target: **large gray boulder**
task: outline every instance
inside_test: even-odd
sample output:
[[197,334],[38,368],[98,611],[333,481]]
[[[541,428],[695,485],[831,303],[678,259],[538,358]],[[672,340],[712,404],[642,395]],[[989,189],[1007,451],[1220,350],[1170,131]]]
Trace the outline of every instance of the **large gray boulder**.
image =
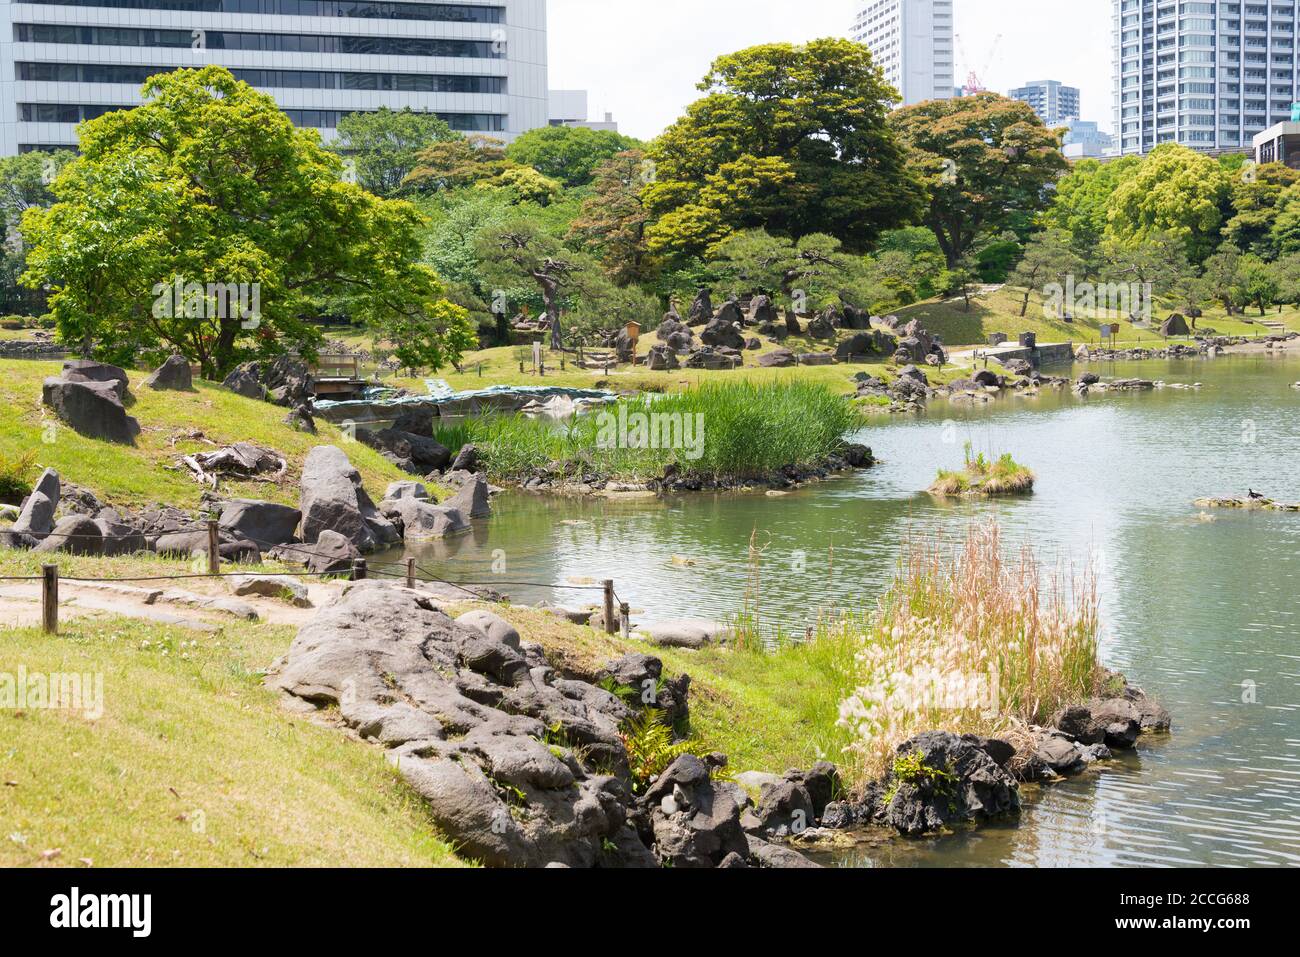
[[95,556],[103,554],[103,534],[93,519],[83,515],[70,515],[60,520],[55,526],[52,532],[37,545],[34,551],[41,553],[51,553],[60,552],[70,554]]
[[905,835],[918,835],[968,823],[1000,819],[1019,814],[1019,795],[1015,779],[974,741],[946,732],[925,732],[899,746],[897,768],[905,764],[913,770],[904,776],[891,772],[885,796],[890,799],[879,808],[879,818]]
[[255,500],[238,499],[224,502],[220,508],[219,526],[231,536],[252,541],[263,551],[296,541],[296,532],[301,520],[301,512],[297,509],[281,504]]
[[58,471],[46,468],[23,503],[18,516],[11,527],[0,534],[0,544],[12,548],[33,547],[54,529],[56,513],[61,495],[61,481]]
[[144,381],[145,387],[156,390],[189,391],[193,389],[192,374],[189,362],[183,355],[172,355]]
[[543,867],[551,863],[580,867],[654,866],[655,859],[629,823],[630,794],[624,783],[628,758],[620,738],[615,698],[584,682],[565,681],[552,669],[538,648],[520,644],[514,630],[455,623],[437,608],[434,598],[377,581],[352,585],[337,603],[320,611],[298,634],[271,685],[319,708],[336,708],[340,719],[358,735],[379,745],[408,784],[424,798],[435,825],[467,856],[494,867]]
[[126,522],[116,510],[109,508],[104,508],[95,516],[94,521],[101,533],[103,541],[103,554],[107,556],[127,555],[147,551],[148,547],[145,537],[139,528]]
[[487,479],[483,474],[477,474],[464,483],[455,495],[441,503],[444,507],[458,510],[467,517],[473,519],[486,518],[491,515],[490,494]]
[[471,530],[468,518],[460,509],[438,505],[429,500],[404,496],[384,500],[379,508],[382,514],[399,529],[405,541],[428,541],[448,538]]
[[688,754],[678,758],[659,776],[640,801],[649,813],[656,854],[661,864],[677,868],[715,868],[732,854],[749,857],[749,845],[740,823],[741,809],[728,789],[715,785],[709,767],[698,757]]
[[133,444],[140,431],[138,421],[126,413],[116,382],[51,377],[46,379],[43,386],[43,402],[63,421],[80,434],[92,438],[123,444]]
[[243,397],[260,401],[265,400],[267,396],[266,389],[261,383],[254,369],[246,365],[232,370],[222,382],[223,387]]
[[307,571],[316,574],[345,574],[350,572],[361,555],[352,542],[339,533],[329,530],[321,532],[316,542],[308,548],[292,553],[293,557],[300,559],[306,557],[305,567]]
[[64,361],[60,378],[72,382],[108,383],[112,386],[119,400],[125,400],[128,395],[129,381],[126,372],[119,367],[97,361],[84,359],[76,359]]
[[374,430],[358,429],[356,435],[357,439],[372,448],[383,453],[392,461],[410,473],[422,476],[448,467],[452,458],[450,451],[434,439],[393,429]]
[[399,542],[402,538],[389,520],[379,513],[362,485],[360,474],[351,464],[343,450],[333,446],[318,446],[310,451],[305,461],[301,480],[300,507],[302,518],[301,538],[308,543],[315,543],[324,530],[334,531],[344,536],[363,554]]
[[724,347],[740,350],[745,348],[745,339],[738,325],[723,318],[724,313],[720,312],[718,317],[708,323],[701,333],[700,339],[703,344],[717,348]]

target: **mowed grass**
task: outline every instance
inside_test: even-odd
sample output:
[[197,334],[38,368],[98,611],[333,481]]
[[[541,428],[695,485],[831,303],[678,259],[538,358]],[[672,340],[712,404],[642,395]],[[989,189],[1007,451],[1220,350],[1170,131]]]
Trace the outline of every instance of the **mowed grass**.
[[222,491],[234,497],[249,497],[297,505],[302,464],[308,451],[316,445],[340,445],[358,469],[370,493],[381,495],[387,483],[408,477],[376,452],[356,441],[346,441],[340,430],[318,418],[319,436],[300,433],[283,424],[286,408],[240,397],[212,383],[196,382],[195,392],[156,392],[143,386],[147,372],[131,372],[131,396],[127,411],[139,421],[142,431],[134,447],[85,438],[68,427],[42,405],[42,380],[60,373],[62,363],[0,359],[0,452],[9,458],[36,448],[38,467],[55,467],[64,479],[86,487],[110,504],[136,507],[157,501],[182,506],[197,506],[203,490],[187,470],[173,468],[181,456],[241,441],[272,449],[286,457],[289,471],[280,482],[223,482]]
[[793,768],[807,768],[818,760],[840,761],[843,749],[852,741],[848,730],[838,727],[839,704],[853,690],[853,656],[858,646],[847,637],[799,644],[787,643],[769,650],[752,643],[737,648],[715,647],[696,652],[657,647],[573,625],[545,612],[506,608],[499,612],[516,626],[524,640],[539,643],[560,670],[593,676],[611,660],[634,651],[662,659],[666,676],[691,675],[690,702],[692,738],[702,747],[727,754],[731,771],[759,770],[780,773]]
[[456,866],[461,863],[430,823],[425,806],[388,765],[379,749],[279,708],[276,697],[262,686],[261,670],[287,649],[293,630],[261,624],[229,624],[217,635],[125,619],[65,622],[57,638],[29,628],[0,633],[0,674],[100,674],[103,682],[103,714],[94,720],[79,711],[0,707],[0,866],[294,866],[323,867]]
[[744,381],[710,382],[688,392],[631,398],[563,423],[517,415],[471,420],[437,432],[435,437],[453,451],[472,441],[484,456],[491,476],[500,481],[519,481],[549,465],[574,478],[587,474],[639,482],[661,476],[672,465],[682,474],[713,479],[736,480],[761,477],[787,466],[811,466],[842,448],[845,437],[862,426],[862,417],[849,401],[824,385],[789,377],[780,381],[761,383]]
[[[1024,332],[1036,333],[1040,344],[1073,342],[1076,346],[1099,343],[1101,319],[1078,318],[1071,324],[1048,316],[1044,312],[1043,298],[1036,293],[1031,294],[1026,316],[1019,316],[1025,291],[1010,286],[989,293],[973,296],[969,312],[961,298],[933,299],[898,309],[893,312],[905,321],[919,318],[923,327],[941,339],[949,349],[986,345],[991,334],[1004,333],[1013,342]],[[1208,308],[1198,323],[1198,333],[1210,328],[1220,335],[1254,337],[1268,334],[1269,330],[1259,324],[1257,320],[1281,321],[1290,329],[1300,331],[1300,309],[1288,305],[1279,313],[1276,307],[1262,318],[1255,309],[1245,316],[1227,317],[1221,307]],[[1106,320],[1108,324],[1117,323],[1122,327],[1117,342],[1125,347],[1142,346],[1157,348],[1166,343],[1159,333],[1159,325],[1172,314],[1184,310],[1174,305],[1165,303],[1153,308],[1152,329],[1140,329],[1119,318]],[[1189,337],[1169,341],[1190,341]]]

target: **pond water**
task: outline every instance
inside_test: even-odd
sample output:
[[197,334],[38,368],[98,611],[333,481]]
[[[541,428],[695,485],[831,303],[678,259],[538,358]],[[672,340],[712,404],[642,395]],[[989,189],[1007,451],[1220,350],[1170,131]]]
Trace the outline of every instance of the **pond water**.
[[[1199,497],[1260,491],[1278,500],[1300,501],[1300,391],[1300,360],[1260,356],[1089,366],[1101,375],[1203,383],[1203,388],[1076,398],[1067,392],[1009,399],[975,408],[938,402],[924,418],[881,418],[860,436],[882,461],[873,470],[776,497],[757,494],[708,495],[655,502],[553,500],[508,493],[498,500],[496,515],[471,536],[414,553],[447,580],[527,581],[576,586],[610,577],[643,620],[688,615],[724,618],[737,610],[746,585],[751,534],[763,548],[761,601],[764,621],[798,633],[820,610],[867,605],[890,581],[904,536],[938,531],[956,540],[974,518],[996,512],[1008,543],[1032,542],[1043,562],[1097,563],[1105,626],[1104,661],[1159,697],[1174,714],[1176,732],[1095,774],[1029,794],[1020,826],[861,849],[840,862],[855,865],[1037,866],[1296,865],[1300,858],[1300,515],[1218,512],[1210,519],[1190,504]],[[979,451],[1010,452],[1039,475],[1036,494],[1013,502],[943,505],[922,493],[939,466],[959,464],[967,440]],[[518,601],[595,602],[599,593],[502,586]]]

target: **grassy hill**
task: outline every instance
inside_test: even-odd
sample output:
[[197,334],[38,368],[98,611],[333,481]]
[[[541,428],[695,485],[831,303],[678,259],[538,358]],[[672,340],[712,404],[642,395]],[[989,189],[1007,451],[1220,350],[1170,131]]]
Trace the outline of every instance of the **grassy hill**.
[[265,624],[230,623],[217,635],[126,619],[68,621],[57,638],[33,629],[5,630],[5,661],[23,664],[28,674],[100,674],[103,681],[103,715],[94,720],[78,711],[0,708],[0,820],[0,866],[213,866],[396,867],[458,866],[461,862],[434,829],[423,803],[386,762],[380,749],[280,709],[276,696],[262,686],[261,671],[288,647],[294,630]]
[[43,378],[58,374],[62,363],[0,359],[0,455],[11,459],[29,449],[36,449],[38,466],[58,469],[64,479],[89,488],[103,500],[114,505],[131,506],[162,502],[184,506],[197,504],[203,490],[187,471],[172,468],[182,455],[242,441],[272,449],[286,457],[290,468],[282,482],[223,482],[222,490],[228,494],[296,504],[302,465],[308,451],[316,445],[337,444],[345,450],[373,496],[382,494],[388,482],[408,477],[379,454],[358,442],[345,440],[341,431],[318,419],[319,436],[300,433],[282,424],[287,409],[235,395],[213,383],[197,382],[195,392],[158,392],[142,387],[146,372],[131,372],[131,397],[127,411],[140,422],[142,431],[135,448],[86,438],[63,424],[41,404]]
[[[1081,319],[1068,323],[1045,316],[1042,297],[1032,293],[1025,318],[1020,317],[1024,291],[1005,287],[973,298],[968,312],[962,299],[932,299],[896,310],[895,314],[906,320],[920,319],[925,328],[943,340],[950,349],[987,344],[989,335],[1004,332],[1013,342],[1023,332],[1037,333],[1040,344],[1071,341],[1078,345],[1099,342],[1099,319]],[[1267,330],[1256,322],[1258,315],[1228,318],[1219,306],[1209,310],[1198,322],[1198,330],[1211,329],[1222,335],[1251,336],[1267,334]],[[1154,329],[1139,329],[1117,319],[1121,328],[1120,344],[1153,346],[1163,342],[1158,329],[1160,323],[1178,309],[1164,304],[1155,309]],[[1275,308],[1263,319],[1283,321],[1290,329],[1300,331],[1300,309],[1287,306],[1280,315]]]

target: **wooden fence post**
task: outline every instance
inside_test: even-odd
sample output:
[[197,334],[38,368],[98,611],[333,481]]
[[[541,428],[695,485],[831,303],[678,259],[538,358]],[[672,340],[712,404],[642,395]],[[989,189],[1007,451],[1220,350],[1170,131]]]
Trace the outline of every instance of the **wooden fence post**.
[[367,560],[363,558],[354,559],[352,574],[352,582],[366,580],[368,572],[367,565]]
[[412,590],[416,588],[416,583],[415,558],[407,558],[406,584],[407,588]]
[[208,575],[215,576],[219,574],[220,566],[220,541],[218,520],[211,519],[207,521],[208,541]]
[[58,633],[58,599],[59,586],[58,565],[43,565],[42,598],[42,611],[43,629],[46,634],[54,635]]
[[604,620],[607,634],[615,634],[617,631],[617,624],[614,618],[615,605],[614,600],[614,584],[613,580],[605,580],[603,584],[604,590]]
[[620,604],[621,626],[622,637],[626,640],[630,638],[630,608],[628,603],[625,602]]

